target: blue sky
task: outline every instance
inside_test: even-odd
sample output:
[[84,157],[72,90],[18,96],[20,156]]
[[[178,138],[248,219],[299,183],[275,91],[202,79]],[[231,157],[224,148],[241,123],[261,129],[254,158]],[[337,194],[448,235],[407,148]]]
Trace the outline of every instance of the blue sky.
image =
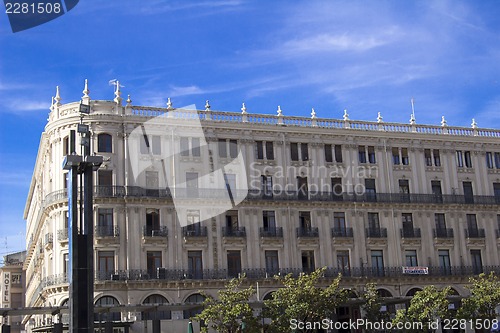
[[250,113],[275,114],[279,104],[285,115],[309,115],[313,106],[318,117],[341,118],[346,107],[352,120],[375,120],[379,111],[387,122],[408,122],[411,110],[410,98],[414,97],[417,123],[439,124],[443,114],[451,126],[469,126],[473,117],[481,127],[499,128],[500,112],[500,3],[496,1],[269,1],[233,0],[191,1],[143,0],[83,0],[70,12],[55,20],[29,30],[13,34],[3,10],[0,14],[0,198],[0,253],[24,249],[24,225],[23,212],[40,137],[46,122],[49,107],[56,85],[60,86],[63,103],[80,100],[84,81],[87,77],[93,99],[113,99],[113,88],[107,82],[112,79],[120,79],[124,95],[130,94],[134,104],[163,106],[170,96],[175,106],[195,104],[201,109],[209,98],[213,110],[239,111],[244,101]]

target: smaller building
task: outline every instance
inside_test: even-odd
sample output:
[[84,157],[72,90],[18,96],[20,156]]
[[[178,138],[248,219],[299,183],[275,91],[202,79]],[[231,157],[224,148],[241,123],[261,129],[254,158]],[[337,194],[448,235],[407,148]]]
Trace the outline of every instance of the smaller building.
[[[4,257],[4,266],[0,267],[0,296],[0,308],[9,308],[14,309],[19,308],[23,308],[25,303],[25,273],[23,270],[23,266],[26,256],[26,251],[9,254]],[[19,333],[24,330],[22,323],[23,316],[8,316],[0,319],[3,324],[12,326],[11,327],[10,333]]]

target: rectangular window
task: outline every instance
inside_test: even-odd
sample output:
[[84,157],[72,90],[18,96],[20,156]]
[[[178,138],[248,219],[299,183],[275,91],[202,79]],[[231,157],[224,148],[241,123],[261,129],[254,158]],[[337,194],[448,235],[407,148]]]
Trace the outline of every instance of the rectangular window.
[[383,276],[384,274],[384,270],[383,251],[381,250],[372,250],[371,252],[371,256],[372,274],[375,276]]
[[451,273],[451,264],[450,259],[449,250],[438,250],[438,255],[439,265],[441,269],[442,274],[445,275],[450,275]]
[[199,157],[201,156],[200,145],[200,139],[198,138],[193,138],[191,139],[192,147],[192,156],[195,157]]
[[413,237],[414,235],[413,222],[412,217],[412,213],[402,213],[402,221],[403,233],[403,237]]
[[473,249],[470,250],[470,251],[472,267],[473,269],[473,274],[475,274],[475,275],[483,273],[482,260],[481,254],[481,250]]
[[463,152],[461,151],[456,151],[457,159],[457,166],[460,167],[464,167],[464,161]]
[[147,258],[147,270],[149,275],[152,276],[156,276],[158,268],[162,267],[162,255],[161,251],[147,251],[146,260]]
[[98,226],[113,226],[113,209],[111,208],[99,208],[98,211]]
[[376,194],[375,179],[373,179],[367,178],[369,179],[365,179],[365,190],[366,200],[369,201],[376,201]]
[[432,162],[431,151],[430,149],[424,149],[424,153],[425,165],[428,166],[432,166]]
[[297,177],[297,181],[298,197],[299,200],[304,200],[308,199],[308,184],[307,177]]
[[380,227],[379,218],[379,214],[377,213],[368,213],[368,228],[375,233],[378,232],[380,233]]
[[493,156],[492,152],[486,152],[486,164],[488,169],[492,169],[494,167]]
[[308,144],[306,143],[301,143],[301,157],[302,161],[307,161],[309,160],[308,149]]
[[114,274],[115,268],[114,251],[98,251],[97,256],[97,271],[100,278],[100,279],[107,280],[112,278],[111,275]]
[[302,271],[306,273],[310,273],[314,271],[315,269],[314,255],[314,251],[308,250],[310,251],[302,251],[301,259],[302,263]]
[[195,279],[202,279],[203,277],[203,268],[202,255],[202,251],[188,251],[188,274],[190,278]]
[[399,149],[400,148],[394,147],[392,149],[392,155],[393,163],[394,165],[398,165],[400,164],[400,160]]
[[266,250],[265,252],[265,256],[266,272],[269,276],[273,276],[278,274],[279,272],[279,264],[278,251],[274,250]]
[[332,197],[334,201],[342,201],[343,199],[343,195],[342,178],[333,178],[331,179],[332,189]]
[[342,146],[340,145],[335,145],[334,149],[335,153],[335,160],[337,163],[341,163],[343,162],[342,153]]
[[228,273],[229,277],[233,278],[238,277],[242,270],[241,259],[241,255],[240,251],[228,251],[227,253]]
[[413,267],[418,266],[417,255],[417,251],[415,250],[405,250],[405,258],[406,266],[408,266]]
[[161,155],[161,137],[159,136],[152,136],[152,153],[155,155]]
[[274,160],[274,146],[272,141],[266,141],[266,159],[269,160]]
[[98,185],[101,186],[112,186],[112,170],[98,170]]
[[409,181],[406,179],[400,179],[398,180],[399,188],[399,193],[404,194],[408,194],[410,193],[409,186]]
[[239,226],[238,219],[238,211],[236,210],[231,210],[227,212],[226,213],[226,228],[229,230],[238,230]]
[[268,197],[273,195],[273,183],[272,176],[268,176],[262,175],[261,178],[261,188],[263,195]]
[[376,163],[375,152],[375,148],[372,146],[368,146],[368,157],[369,163],[374,164]]
[[146,235],[149,236],[154,236],[160,229],[160,224],[159,215],[157,210],[150,210],[152,211],[147,211],[146,216]]
[[493,191],[496,202],[499,202],[500,200],[500,183],[493,183]]
[[366,151],[364,146],[359,146],[358,149],[358,155],[359,163],[365,163],[367,162],[366,155]]
[[64,253],[63,256],[63,272],[65,276],[69,273],[69,255],[68,253]]
[[275,213],[274,211],[263,211],[263,226],[265,230],[273,230],[276,228]]
[[333,162],[333,158],[332,145],[330,144],[325,144],[324,147],[325,157],[325,161],[328,162]]
[[298,150],[298,143],[290,143],[291,155],[291,160],[294,161],[298,161],[298,155],[299,157]]
[[219,139],[218,141],[218,145],[219,157],[224,158],[228,157],[227,156],[227,143],[226,139]]
[[345,250],[341,250],[337,251],[337,266],[341,271],[343,276],[349,276],[350,274],[350,268],[349,251]]
[[473,203],[474,199],[473,191],[472,182],[465,182],[464,180],[463,185],[464,198],[466,203]]
[[440,165],[441,167],[440,154],[439,150],[435,150],[437,149],[433,150],[434,164],[434,165],[439,167]]
[[334,226],[334,230],[339,232],[345,234],[346,230],[346,223],[345,216],[345,212],[334,212],[333,218]]
[[186,172],[186,184],[187,196],[190,197],[197,197],[198,195],[198,173],[194,172]]
[[146,182],[146,188],[149,189],[158,189],[159,187],[158,171],[147,171],[145,172]]
[[401,150],[402,164],[405,165],[409,165],[409,160],[408,149],[406,148],[402,148]]
[[69,150],[70,150],[69,138],[67,135],[63,140],[63,156],[69,155],[70,154]]
[[238,149],[237,140],[229,140],[230,156],[232,158],[236,158],[238,155]]
[[180,155],[183,156],[189,156],[189,138],[185,137],[181,137],[180,140]]
[[498,169],[500,169],[500,154],[499,152],[495,152],[494,156],[495,162],[495,167]]
[[468,168],[472,168],[472,164],[471,153],[470,151],[465,151],[464,155],[465,159],[465,166]]
[[263,142],[261,141],[256,141],[256,159],[262,160],[263,158],[264,160],[264,153]]
[[312,226],[311,221],[311,217],[310,212],[300,211],[299,214],[299,227],[303,230],[311,230]]
[[148,136],[147,135],[143,135],[142,138],[142,140],[140,140],[140,153],[143,154],[149,154],[149,149],[150,145]]
[[446,233],[446,225],[445,214],[443,213],[435,213],[435,223],[438,234],[441,232]]

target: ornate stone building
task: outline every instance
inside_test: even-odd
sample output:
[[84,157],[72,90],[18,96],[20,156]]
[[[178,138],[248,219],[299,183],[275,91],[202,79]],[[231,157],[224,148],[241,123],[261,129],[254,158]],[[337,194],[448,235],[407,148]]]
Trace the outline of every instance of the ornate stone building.
[[[5,255],[3,265],[0,269],[0,293],[1,297],[0,302],[0,308],[20,309],[24,307],[25,291],[25,276],[23,270],[23,263],[25,259],[26,251],[18,252]],[[21,315],[16,315],[12,316],[3,316],[1,325],[2,324],[10,325],[10,333],[20,333],[23,328]]]
[[[162,312],[142,312],[136,308],[96,316],[96,320],[112,319],[120,331],[141,332],[151,331],[151,319],[162,318],[162,332],[179,332],[186,329],[187,319],[197,311],[181,304],[201,302],[200,290],[215,295],[228,278],[245,273],[251,283],[259,286],[256,301],[261,300],[278,287],[272,275],[307,271],[327,266],[326,275],[333,278],[341,271],[343,286],[353,290],[353,298],[362,293],[366,282],[376,282],[381,294],[389,300],[403,299],[427,285],[452,286],[457,295],[466,295],[465,285],[471,275],[490,270],[500,271],[500,218],[500,130],[478,128],[474,121],[471,128],[448,126],[443,118],[441,126],[419,125],[412,119],[409,124],[383,122],[381,115],[376,122],[350,120],[346,111],[343,120],[318,118],[313,110],[311,117],[288,117],[279,107],[276,115],[252,114],[243,106],[241,112],[220,112],[211,110],[209,105],[197,112],[174,108],[170,100],[166,108],[134,106],[129,98],[124,103],[118,87],[114,101],[91,100],[85,87],[82,103],[90,106],[90,114],[82,118],[82,122],[90,126],[92,151],[103,156],[105,161],[96,174],[94,195],[95,245],[95,305],[180,304]],[[26,306],[61,306],[68,301],[68,266],[67,183],[61,160],[70,152],[69,134],[80,123],[79,102],[62,104],[58,90],[41,139],[25,212],[27,223]],[[225,189],[234,205],[205,219],[199,207],[218,199],[211,185],[216,170],[224,170]],[[65,319],[42,314],[26,318],[27,332],[42,331],[56,321]],[[355,301],[338,310],[337,320],[358,318],[362,315]],[[154,118],[170,120],[153,135],[143,125]],[[183,124],[194,115],[201,125],[204,138],[193,134],[192,126]],[[181,216],[176,209],[175,197],[183,197],[188,207]],[[243,174],[228,170],[227,164],[245,166]],[[387,312],[405,305],[388,303]],[[173,155],[163,159],[166,146]],[[142,168],[141,161],[154,161]],[[183,186],[170,186],[172,179]]]

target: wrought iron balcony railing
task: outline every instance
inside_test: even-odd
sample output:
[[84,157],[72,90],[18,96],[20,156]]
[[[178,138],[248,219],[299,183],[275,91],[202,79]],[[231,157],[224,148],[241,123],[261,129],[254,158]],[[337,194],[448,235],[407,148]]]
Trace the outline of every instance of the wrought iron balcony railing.
[[420,228],[404,228],[400,229],[401,238],[421,238],[421,232]]
[[53,234],[51,233],[47,233],[46,235],[45,233],[44,240],[44,246],[48,246],[52,244],[53,242]]
[[182,233],[184,237],[207,237],[208,233],[207,232],[207,227],[203,226],[191,227],[193,226],[184,226],[186,227],[182,227]]
[[108,225],[104,226],[96,226],[94,230],[96,239],[97,238],[112,237],[119,237],[119,227],[116,225]]
[[319,230],[317,227],[313,227],[305,228],[300,227],[296,229],[296,233],[297,237],[299,237],[314,238],[319,237]]
[[387,238],[387,228],[367,228],[365,229],[366,237],[375,238]]
[[332,228],[332,237],[337,237],[352,238],[353,236],[353,228],[351,227],[348,227],[344,228]]
[[435,238],[454,238],[454,230],[450,228],[436,228],[438,229],[433,229],[433,234]]
[[283,228],[281,227],[268,227],[266,228],[263,227],[259,228],[259,233],[260,237],[280,238],[283,238]]
[[[308,201],[333,202],[337,201],[352,202],[391,203],[434,204],[453,204],[496,205],[500,204],[500,198],[492,195],[480,195],[468,196],[456,194],[444,194],[440,195],[432,194],[370,193],[359,194],[351,193],[344,193],[338,194],[330,192],[310,191],[305,196],[303,191],[291,190],[272,190],[251,189],[247,191],[240,191],[236,190],[231,192],[234,199],[259,200],[288,201]],[[137,186],[94,186],[94,198],[113,198],[136,197],[145,197],[171,199],[174,195],[177,198],[186,198],[227,199],[227,189],[215,189],[199,188],[195,189],[177,188],[174,191],[168,188],[164,189],[149,189]],[[44,205],[63,200],[67,200],[67,189],[51,192],[45,197]]]
[[226,227],[222,227],[222,233],[224,237],[246,237],[246,231],[245,227],[230,227],[232,228]]
[[167,237],[168,235],[168,230],[166,226],[161,226],[153,228],[154,227],[144,226],[143,229],[143,236],[146,237]]
[[485,229],[481,229],[483,228],[479,229],[465,229],[465,234],[467,238],[485,238]]

